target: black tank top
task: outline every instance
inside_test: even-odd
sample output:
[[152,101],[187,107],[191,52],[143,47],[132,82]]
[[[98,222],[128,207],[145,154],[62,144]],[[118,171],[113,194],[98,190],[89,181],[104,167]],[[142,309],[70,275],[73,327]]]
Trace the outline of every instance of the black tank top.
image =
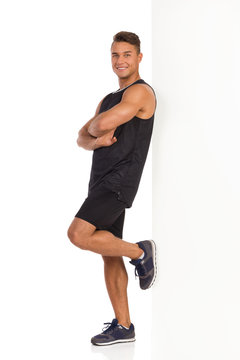
[[[129,121],[117,127],[114,134],[118,141],[109,147],[101,147],[93,151],[92,165],[89,184],[89,194],[95,189],[102,187],[117,194],[118,199],[125,202],[127,209],[131,207],[137,191],[146,159],[150,143],[152,133],[154,118],[154,114],[148,119],[142,119],[136,116]],[[144,80],[140,79],[125,88],[109,94],[105,97],[101,105],[99,113],[106,111],[121,102],[124,91],[129,87],[136,84],[147,84]]]

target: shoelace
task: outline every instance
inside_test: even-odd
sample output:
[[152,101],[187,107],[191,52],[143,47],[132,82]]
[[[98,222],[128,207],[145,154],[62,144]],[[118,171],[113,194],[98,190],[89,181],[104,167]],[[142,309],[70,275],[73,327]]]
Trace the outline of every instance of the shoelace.
[[135,278],[140,277],[142,277],[146,275],[146,270],[143,265],[139,264],[135,266]]
[[105,327],[101,330],[105,333],[108,333],[114,329],[118,324],[114,319],[111,323],[109,322],[104,323]]

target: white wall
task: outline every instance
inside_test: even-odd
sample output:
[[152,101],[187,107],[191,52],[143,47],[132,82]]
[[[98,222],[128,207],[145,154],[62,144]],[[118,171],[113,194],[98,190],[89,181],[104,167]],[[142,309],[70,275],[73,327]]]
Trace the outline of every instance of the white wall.
[[239,96],[240,92],[240,41],[240,5],[238,1],[187,0],[153,0],[153,84],[158,94],[158,114],[154,132],[153,147],[153,234],[158,246],[159,275],[153,293],[153,352],[152,359],[182,359],[186,360],[209,359],[240,359],[239,341],[240,335],[240,291],[239,287],[240,267],[240,231],[239,227],[240,205],[240,171],[239,166],[240,144],[239,140],[240,118]]
[[[118,89],[117,79],[111,68],[110,49],[113,35],[120,30],[135,31],[142,41],[143,59],[140,72],[143,78],[151,83],[151,12],[150,1],[139,0],[130,1],[124,0],[117,4],[109,0],[83,2],[75,0],[61,1],[50,0],[34,1],[2,0],[0,6],[0,85],[1,105],[0,109],[1,193],[0,207],[1,231],[0,267],[1,279],[1,325],[1,359],[79,359],[84,352],[84,360],[98,358],[98,354],[92,354],[89,344],[90,338],[102,329],[103,323],[112,320],[113,314],[105,289],[102,260],[97,255],[80,251],[69,242],[66,235],[67,229],[75,214],[86,197],[92,153],[79,149],[76,144],[78,129],[92,117],[99,102],[107,93]],[[134,242],[151,236],[151,162],[149,157],[140,189],[133,207],[127,211],[124,235],[127,240]],[[130,280],[130,305],[133,322],[137,325],[137,320],[148,316],[141,314],[141,306],[151,303],[151,294],[142,294],[134,277],[134,268],[127,263]],[[139,342],[145,335],[144,330],[139,332]],[[136,349],[135,357],[140,350]]]

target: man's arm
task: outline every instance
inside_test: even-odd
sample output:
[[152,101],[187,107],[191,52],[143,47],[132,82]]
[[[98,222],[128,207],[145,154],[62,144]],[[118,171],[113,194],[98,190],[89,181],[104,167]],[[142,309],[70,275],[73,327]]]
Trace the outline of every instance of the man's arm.
[[97,137],[95,137],[89,134],[88,129],[89,126],[92,120],[91,118],[82,128],[81,128],[78,134],[78,138],[77,141],[78,146],[83,148],[86,150],[94,150],[98,147],[96,147],[96,143]]
[[138,85],[134,85],[125,91],[122,98],[121,102],[110,109],[102,113],[95,116],[92,120],[89,126],[88,131],[92,136],[99,136],[103,135],[122,124],[127,122],[133,118],[141,109],[143,105],[146,100],[146,95],[150,96],[145,87]]
[[114,136],[113,138],[114,130],[114,129],[103,136],[98,137],[94,136],[91,135],[88,131],[89,126],[94,119],[98,116],[100,109],[100,108],[102,101],[101,101],[98,106],[94,117],[85,124],[80,130],[78,134],[78,137],[77,142],[78,146],[83,148],[86,150],[94,150],[101,147],[106,146],[110,146],[118,140]]

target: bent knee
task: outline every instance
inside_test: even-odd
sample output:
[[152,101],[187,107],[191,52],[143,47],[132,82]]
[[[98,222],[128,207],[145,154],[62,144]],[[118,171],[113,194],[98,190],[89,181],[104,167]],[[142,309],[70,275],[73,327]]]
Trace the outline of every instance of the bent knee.
[[88,241],[87,240],[80,231],[77,231],[70,226],[67,233],[68,237],[73,244],[78,247],[82,249],[83,250],[87,250],[88,246],[87,245]]
[[67,235],[70,241],[75,245],[77,244],[78,240],[80,237],[78,232],[77,232],[70,226],[67,232]]

